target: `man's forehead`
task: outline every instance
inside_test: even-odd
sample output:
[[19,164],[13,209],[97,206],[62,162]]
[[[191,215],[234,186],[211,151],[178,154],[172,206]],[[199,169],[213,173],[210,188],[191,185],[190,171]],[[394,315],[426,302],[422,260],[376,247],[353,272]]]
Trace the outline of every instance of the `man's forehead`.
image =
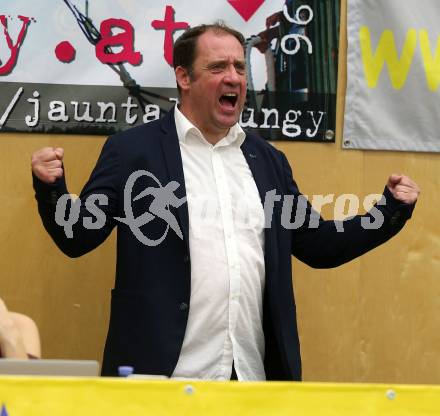
[[244,60],[244,51],[242,46],[238,39],[231,34],[226,32],[221,32],[207,31],[198,38],[196,47],[197,55],[211,60]]

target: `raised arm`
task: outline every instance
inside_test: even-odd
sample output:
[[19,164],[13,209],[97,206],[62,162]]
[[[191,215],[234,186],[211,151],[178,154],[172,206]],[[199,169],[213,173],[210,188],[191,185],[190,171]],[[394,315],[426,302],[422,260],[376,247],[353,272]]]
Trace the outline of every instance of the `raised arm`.
[[[357,215],[343,221],[323,220],[307,202],[306,219],[302,226],[292,231],[292,254],[300,260],[314,268],[329,268],[341,265],[365,253],[390,239],[402,229],[407,220],[411,217],[414,206],[420,192],[419,186],[407,176],[392,174],[389,179],[385,188],[382,199],[365,215]],[[296,196],[300,195],[297,186],[293,179],[290,167],[283,154],[287,192]],[[293,217],[296,212],[292,212]]]
[[32,163],[33,183],[39,211],[44,226],[58,247],[67,255],[71,257],[78,257],[92,250],[105,240],[115,225],[115,218],[117,211],[119,188],[119,154],[116,146],[110,137],[106,142],[93,172],[78,198],[73,198],[68,192],[62,163],[63,157],[63,150],[59,148],[44,148],[35,152],[32,157]]

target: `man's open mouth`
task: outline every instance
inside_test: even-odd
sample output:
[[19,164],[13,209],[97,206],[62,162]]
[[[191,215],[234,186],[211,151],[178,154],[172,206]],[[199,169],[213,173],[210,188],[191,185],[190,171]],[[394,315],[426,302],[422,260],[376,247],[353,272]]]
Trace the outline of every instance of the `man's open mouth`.
[[221,105],[231,108],[234,108],[236,104],[238,99],[238,95],[235,93],[226,93],[221,96],[219,100]]

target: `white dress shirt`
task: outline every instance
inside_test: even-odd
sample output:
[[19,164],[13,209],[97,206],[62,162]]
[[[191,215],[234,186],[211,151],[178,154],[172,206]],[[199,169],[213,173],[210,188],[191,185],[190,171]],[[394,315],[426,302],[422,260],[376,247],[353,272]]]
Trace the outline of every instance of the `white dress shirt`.
[[238,124],[230,128],[228,134],[215,145],[210,144],[201,133],[175,106],[175,120],[182,158],[189,217],[189,240],[191,264],[191,293],[188,321],[180,356],[172,377],[194,378],[216,380],[230,380],[233,360],[239,380],[266,380],[263,364],[265,349],[262,325],[262,302],[265,281],[264,248],[264,211],[254,179],[240,148],[246,135]]

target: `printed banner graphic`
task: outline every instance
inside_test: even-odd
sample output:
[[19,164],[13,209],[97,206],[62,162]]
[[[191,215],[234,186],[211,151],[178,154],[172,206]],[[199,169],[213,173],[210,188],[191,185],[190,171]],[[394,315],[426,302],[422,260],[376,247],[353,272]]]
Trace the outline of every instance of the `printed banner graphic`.
[[440,39],[439,23],[440,11],[438,0],[383,0],[379,2],[375,0],[348,0],[348,38],[347,89],[343,146],[347,148],[440,152],[440,136],[437,129],[440,117]]
[[339,0],[214,0],[207,2],[195,1],[159,0],[147,3],[140,0],[15,0],[1,3],[0,14],[0,131],[97,134],[106,135],[159,118],[175,104],[178,97],[172,64],[173,43],[186,28],[221,20],[242,32],[246,39],[245,52],[248,82],[247,101],[240,119],[241,126],[272,140],[334,141],[339,17]]

